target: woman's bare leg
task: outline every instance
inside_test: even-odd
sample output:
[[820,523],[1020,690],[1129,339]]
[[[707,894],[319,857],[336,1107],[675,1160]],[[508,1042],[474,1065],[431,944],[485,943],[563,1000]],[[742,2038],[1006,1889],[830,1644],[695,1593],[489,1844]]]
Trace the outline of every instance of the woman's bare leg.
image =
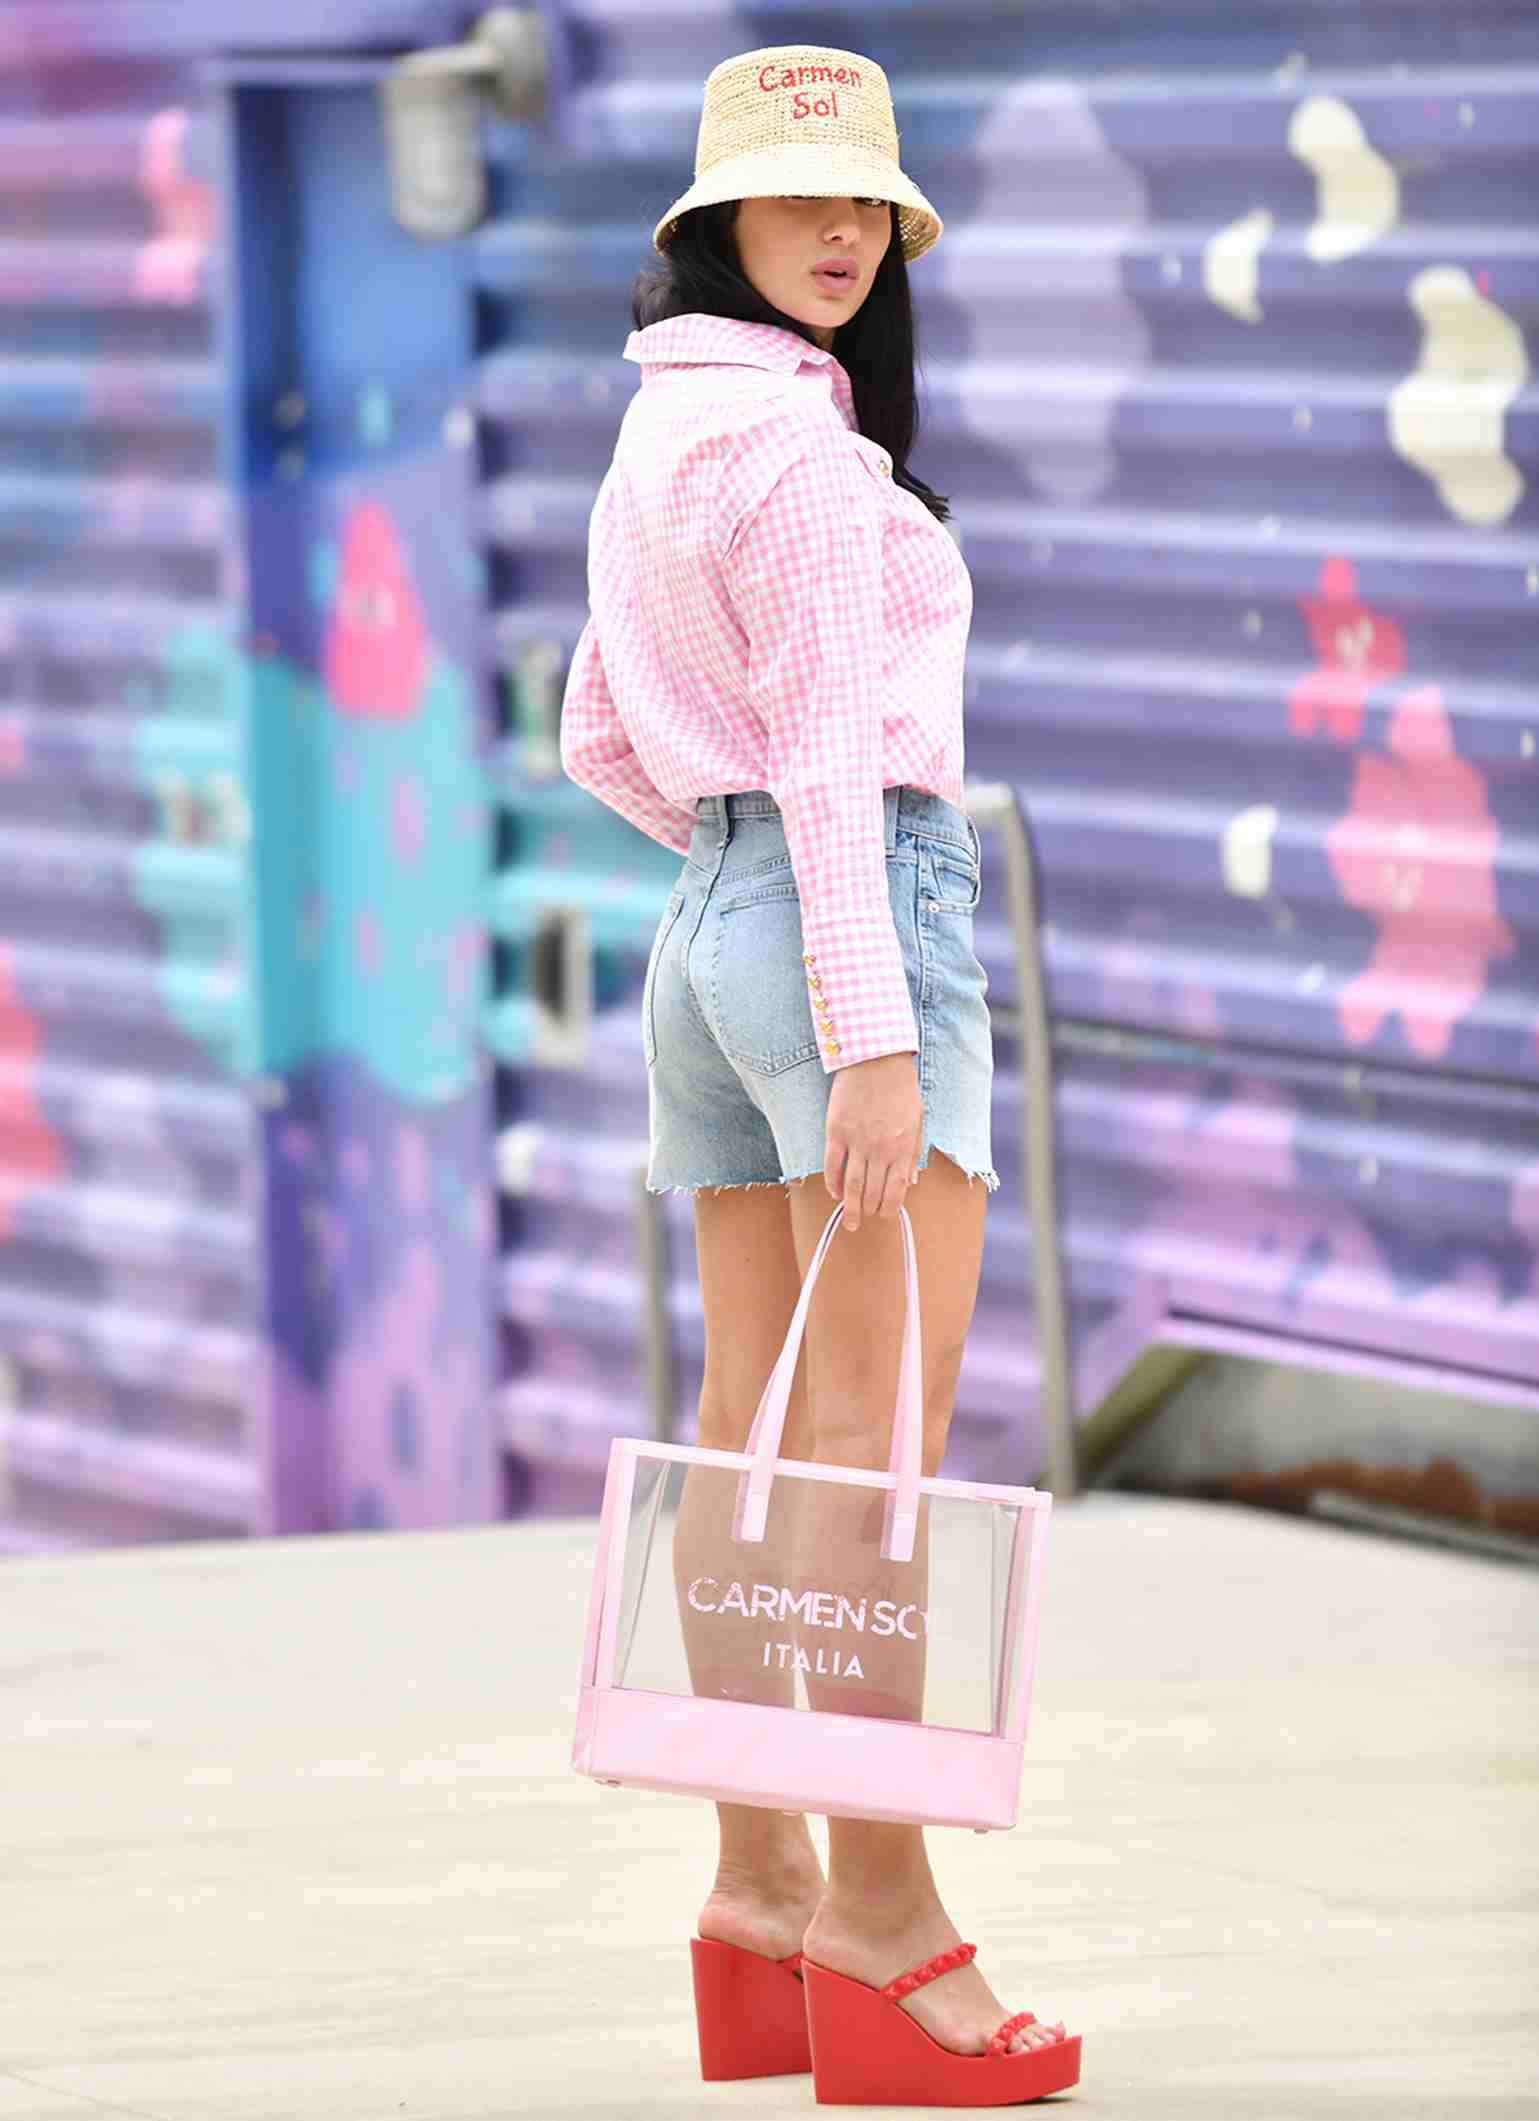
[[[896,1218],[866,1217],[854,1233],[841,1227],[829,1249],[810,1305],[805,1343],[817,1459],[827,1462],[885,1468],[895,1403],[905,1290],[901,1231]],[[804,1949],[818,1963],[877,1986],[963,1939],[941,1902],[921,1829],[829,1817],[829,1884],[804,1935]],[[937,1474],[943,1457],[965,1337],[973,1315],[982,1260],[986,1188],[934,1151],[906,1198],[918,1260],[924,1361],[925,1475]],[[958,2052],[982,2052],[994,2031],[1020,2004],[1003,2003],[975,1963],[954,1969],[906,1997],[903,2004],[934,2038]],[[791,1214],[803,1275],[833,1207],[820,1176],[791,1186]],[[895,1714],[917,1698],[923,1683],[922,1645],[897,1669]],[[1014,2048],[1045,2044],[1063,2029],[1034,2023],[1014,2035]],[[912,1576],[921,1583],[921,1547],[917,1541]]]
[[[695,1194],[697,1252],[706,1330],[705,1372],[700,1405],[700,1442],[712,1448],[742,1451],[769,1373],[783,1345],[801,1285],[785,1188],[759,1185]],[[699,1935],[781,1957],[796,1949],[825,1888],[822,1865],[805,1817],[763,1807],[718,1803],[719,1851],[715,1881],[699,1917]],[[729,1665],[720,1653],[721,1624],[690,1601],[688,1588],[700,1578],[742,1575],[741,1548],[734,1567],[722,1556],[724,1519],[730,1523],[731,1504],[716,1483],[736,1483],[736,1474],[692,1467],[673,1535],[675,1579],[693,1687],[699,1693],[731,1693],[790,1707],[795,1676],[787,1670],[748,1667],[740,1655]],[[764,1546],[755,1553],[753,1572],[757,1580],[781,1582],[792,1542],[790,1493],[776,1489]],[[812,1457],[804,1349],[790,1396],[781,1456]],[[754,1632],[755,1648],[768,1623],[760,1622]]]

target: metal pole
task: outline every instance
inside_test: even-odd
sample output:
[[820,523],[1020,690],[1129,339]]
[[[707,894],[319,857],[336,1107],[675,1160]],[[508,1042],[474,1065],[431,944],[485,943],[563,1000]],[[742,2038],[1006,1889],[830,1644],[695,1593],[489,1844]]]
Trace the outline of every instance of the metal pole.
[[658,1442],[672,1442],[675,1432],[677,1383],[669,1305],[670,1251],[664,1205],[666,1196],[649,1192],[645,1183],[648,1158],[644,1154],[635,1169],[635,1220],[646,1326],[644,1337],[646,1372],[646,1396],[651,1415],[650,1436]]
[[1022,1087],[1022,1142],[1025,1192],[1031,1235],[1031,1262],[1047,1452],[1047,1477],[1039,1483],[1060,1498],[1078,1493],[1080,1477],[1066,1298],[1056,1194],[1056,1136],[1052,1040],[1035,873],[1035,850],[1027,815],[1011,783],[968,784],[965,806],[975,822],[998,830],[1004,849],[1006,898],[1017,973]]

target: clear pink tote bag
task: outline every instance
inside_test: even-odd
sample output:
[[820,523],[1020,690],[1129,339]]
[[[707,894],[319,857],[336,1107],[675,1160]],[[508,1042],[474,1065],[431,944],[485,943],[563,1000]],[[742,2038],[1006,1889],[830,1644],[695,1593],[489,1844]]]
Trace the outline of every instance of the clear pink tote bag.
[[841,1817],[989,1830],[1015,1825],[1029,1703],[1050,1492],[921,1476],[922,1372],[917,1266],[910,1216],[900,1208],[906,1280],[906,1311],[890,1459],[886,1472],[779,1458],[779,1448],[811,1295],[844,1210],[840,1202],[823,1232],[742,1453],[624,1438],[612,1442],[597,1539],[571,1765],[600,1782]]

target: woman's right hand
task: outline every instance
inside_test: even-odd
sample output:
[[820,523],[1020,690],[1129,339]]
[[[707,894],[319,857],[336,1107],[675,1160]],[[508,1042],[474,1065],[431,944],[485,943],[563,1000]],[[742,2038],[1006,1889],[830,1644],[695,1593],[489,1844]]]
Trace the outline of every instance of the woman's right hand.
[[923,1104],[918,1080],[916,1052],[907,1051],[879,1056],[835,1070],[827,1116],[824,1177],[831,1196],[845,1205],[844,1227],[855,1231],[866,1213],[894,1219],[916,1177],[923,1130]]

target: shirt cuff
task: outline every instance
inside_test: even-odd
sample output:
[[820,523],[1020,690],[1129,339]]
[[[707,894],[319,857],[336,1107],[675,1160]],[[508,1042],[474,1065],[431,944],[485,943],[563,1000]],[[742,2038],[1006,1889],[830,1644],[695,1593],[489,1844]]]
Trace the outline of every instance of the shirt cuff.
[[890,909],[884,904],[867,924],[843,920],[835,933],[821,932],[804,922],[803,970],[824,1073],[896,1052],[917,1053],[919,1043],[907,975]]

